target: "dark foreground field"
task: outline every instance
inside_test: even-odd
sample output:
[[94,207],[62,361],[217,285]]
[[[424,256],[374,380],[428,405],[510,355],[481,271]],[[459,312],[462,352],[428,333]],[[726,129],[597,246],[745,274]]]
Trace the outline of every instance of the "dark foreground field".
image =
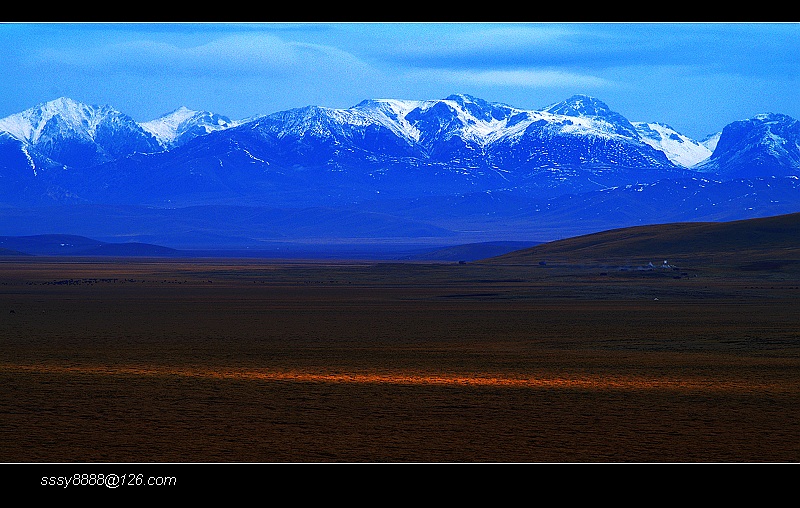
[[649,267],[478,264],[286,263],[249,260],[193,260],[5,258],[0,265],[0,462],[798,462],[800,458],[800,277],[794,265],[691,266]]

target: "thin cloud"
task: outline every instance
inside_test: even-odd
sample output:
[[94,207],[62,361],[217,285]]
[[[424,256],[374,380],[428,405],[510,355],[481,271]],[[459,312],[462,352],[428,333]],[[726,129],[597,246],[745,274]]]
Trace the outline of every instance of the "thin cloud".
[[396,37],[398,41],[392,45],[376,44],[370,56],[376,60],[384,59],[388,63],[415,68],[461,69],[560,68],[569,72],[594,73],[621,66],[692,66],[712,72],[753,75],[761,71],[772,75],[784,73],[787,67],[796,69],[800,50],[800,24],[624,23],[526,24],[482,24],[431,24],[412,37]]
[[99,45],[91,47],[51,47],[40,50],[34,59],[35,65],[56,65],[86,70],[134,73],[161,72],[204,75],[225,74],[250,75],[263,73],[270,74],[287,74],[322,68],[342,68],[352,72],[359,69],[367,69],[366,65],[353,55],[336,47],[310,43],[286,41],[273,35],[245,33],[216,38],[202,44],[185,45],[148,39],[140,39]]
[[436,73],[442,79],[462,85],[499,86],[539,88],[548,87],[562,87],[567,86],[596,88],[612,86],[614,84],[606,79],[595,76],[555,70],[544,70],[529,69],[525,70],[514,70],[440,71]]
[[542,25],[491,25],[487,28],[480,26],[444,24],[429,26],[411,38],[403,38],[401,42],[386,46],[379,43],[372,48],[371,56],[392,63],[415,67],[458,68],[462,67],[483,68],[493,68],[499,66],[513,66],[536,65],[551,58],[551,54],[563,52],[563,45],[570,44],[576,34],[574,30],[564,26]]

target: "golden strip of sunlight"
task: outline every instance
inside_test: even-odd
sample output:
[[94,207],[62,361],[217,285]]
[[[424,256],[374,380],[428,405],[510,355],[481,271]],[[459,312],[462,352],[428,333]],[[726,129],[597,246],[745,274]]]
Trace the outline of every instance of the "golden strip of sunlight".
[[677,378],[653,378],[619,375],[549,376],[541,377],[506,377],[485,374],[465,375],[412,374],[394,373],[321,373],[297,371],[287,371],[154,367],[61,366],[44,364],[31,365],[7,364],[0,366],[0,371],[13,372],[29,372],[45,374],[72,374],[146,376],[174,376],[198,378],[290,382],[311,382],[326,383],[424,385],[503,387],[584,389],[606,390],[647,389],[746,392],[760,391],[786,393],[800,392],[800,387],[790,383],[770,382],[754,382],[739,379],[727,380],[695,377]]

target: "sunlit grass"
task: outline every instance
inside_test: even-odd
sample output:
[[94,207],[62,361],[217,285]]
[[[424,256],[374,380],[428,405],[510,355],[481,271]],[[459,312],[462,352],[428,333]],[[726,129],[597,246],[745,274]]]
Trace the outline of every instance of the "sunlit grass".
[[777,393],[800,393],[800,386],[776,382],[754,382],[750,380],[713,379],[694,376],[682,378],[667,378],[621,375],[603,375],[511,377],[477,373],[473,375],[451,375],[416,373],[377,373],[320,372],[291,370],[259,370],[124,366],[120,367],[98,366],[68,366],[43,364],[29,365],[6,364],[0,366],[0,371],[13,372],[31,372],[43,374],[82,374],[104,376],[175,376],[188,378],[277,382],[408,385],[432,385],[470,387],[498,387],[544,389],[619,390],[673,390],[750,393],[754,392]]

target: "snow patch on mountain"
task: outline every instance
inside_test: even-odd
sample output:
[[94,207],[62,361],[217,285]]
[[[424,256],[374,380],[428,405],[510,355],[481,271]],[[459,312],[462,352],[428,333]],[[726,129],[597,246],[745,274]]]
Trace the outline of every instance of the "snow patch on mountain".
[[0,119],[0,131],[5,132],[14,138],[20,141],[29,141],[31,138],[34,130],[33,121],[24,113],[17,113],[4,118]]
[[713,153],[716,148],[722,132],[721,131],[708,135],[699,142]]
[[556,129],[550,129],[560,134],[583,135],[591,135],[605,138],[609,138],[631,137],[628,135],[620,133],[616,125],[604,119],[592,118],[584,116],[575,116],[556,114],[547,115],[548,112],[542,112],[538,117],[547,122]]
[[37,169],[34,161],[32,157],[27,149],[24,145],[21,145],[21,150],[25,156],[33,172],[34,176],[37,176]]
[[632,122],[642,140],[654,148],[664,152],[668,159],[677,165],[688,168],[710,157],[713,150],[702,144],[679,133],[669,126],[661,123]]

